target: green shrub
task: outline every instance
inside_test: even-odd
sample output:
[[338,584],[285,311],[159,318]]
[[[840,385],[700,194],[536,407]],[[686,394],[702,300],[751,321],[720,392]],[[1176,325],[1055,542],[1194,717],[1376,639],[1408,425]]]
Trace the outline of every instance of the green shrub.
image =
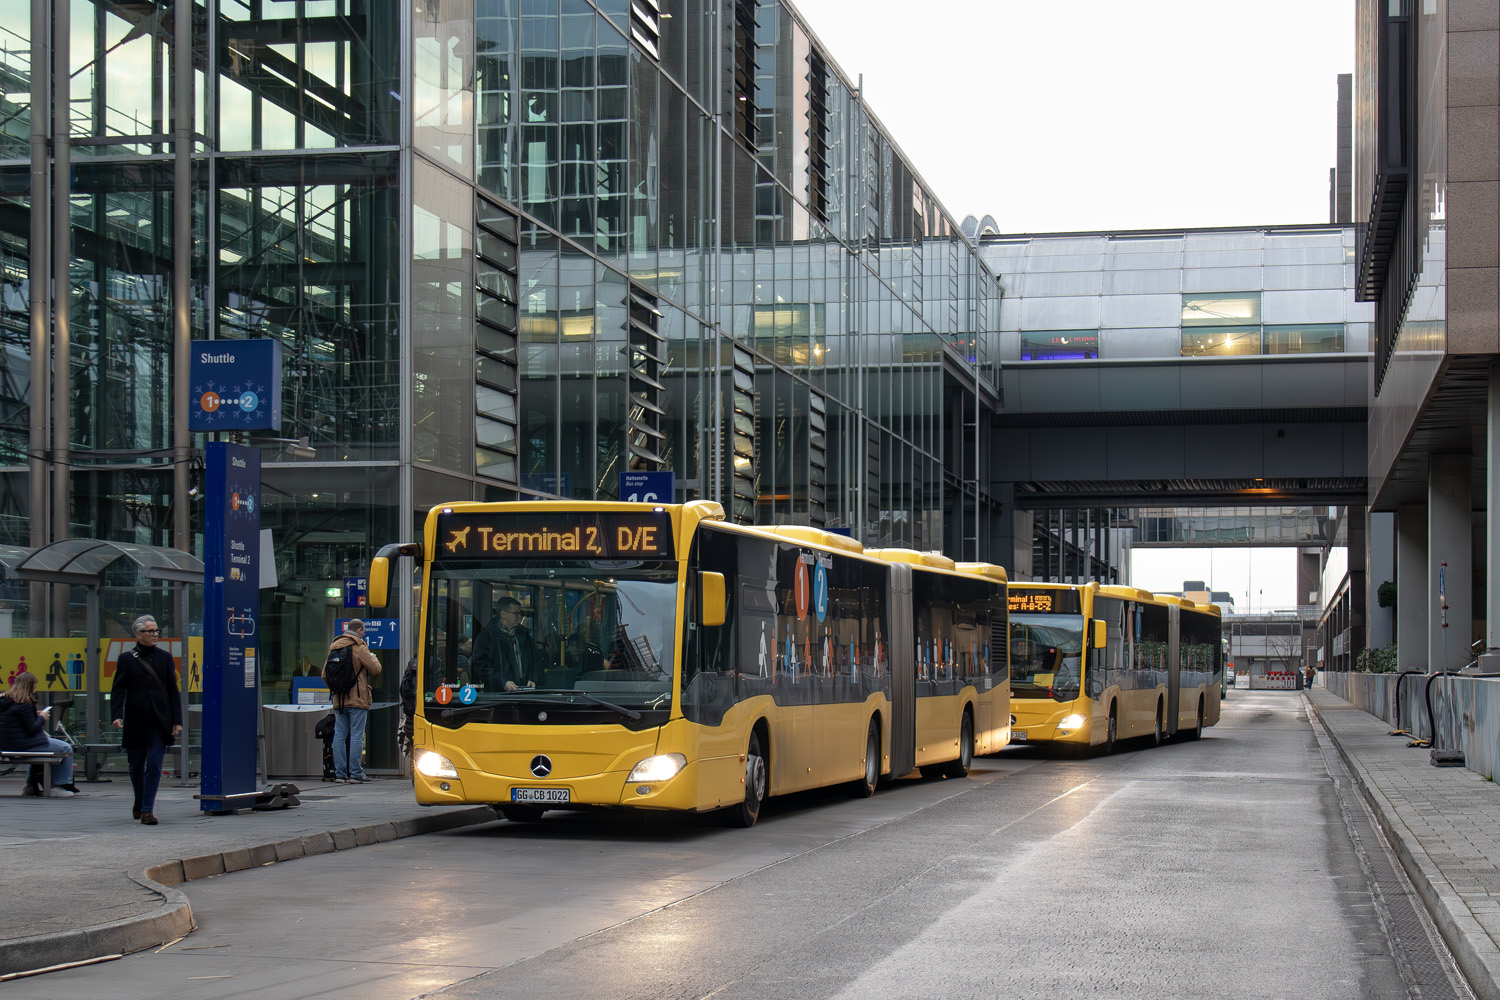
[[1355,659],[1354,670],[1362,672],[1389,673],[1397,671],[1397,648],[1394,644],[1386,647],[1363,649]]

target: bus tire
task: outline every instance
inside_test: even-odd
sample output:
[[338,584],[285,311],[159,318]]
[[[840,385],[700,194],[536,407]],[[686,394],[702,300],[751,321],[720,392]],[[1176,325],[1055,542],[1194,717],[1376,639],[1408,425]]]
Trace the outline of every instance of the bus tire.
[[540,820],[545,810],[541,807],[530,805],[505,805],[495,807],[502,817],[510,822],[517,823],[535,822]]
[[1197,740],[1201,738],[1204,728],[1205,712],[1204,697],[1200,695],[1195,726],[1190,730],[1185,731],[1183,734],[1186,739],[1191,740]]
[[1111,702],[1107,723],[1106,736],[1104,743],[1100,747],[1100,756],[1108,756],[1115,752],[1118,735],[1117,703]]
[[966,777],[971,768],[974,754],[974,727],[972,714],[966,709],[963,714],[959,739],[959,758],[942,766],[945,777],[958,778]]
[[1153,732],[1151,746],[1158,747],[1162,744],[1164,737],[1163,707],[1161,702],[1158,701]]
[[748,829],[756,824],[768,791],[768,772],[759,729],[750,735],[746,758],[745,792],[743,801],[725,809],[725,819],[729,826]]
[[862,777],[853,782],[853,791],[856,797],[865,798],[873,796],[880,781],[881,745],[879,728],[876,719],[872,717],[869,723],[865,744],[864,757],[864,768]]

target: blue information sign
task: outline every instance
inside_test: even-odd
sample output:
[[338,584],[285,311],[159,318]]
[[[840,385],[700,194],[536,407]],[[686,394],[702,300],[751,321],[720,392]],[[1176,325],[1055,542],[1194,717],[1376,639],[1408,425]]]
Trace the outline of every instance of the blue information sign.
[[[361,618],[365,625],[364,636],[369,649],[399,649],[399,618]],[[347,627],[349,619],[336,620],[336,628],[341,634]]]
[[629,502],[673,503],[675,494],[675,474],[671,470],[662,472],[619,472],[619,500]]
[[192,341],[189,376],[190,387],[189,429],[193,431],[244,430],[281,430],[281,341],[271,338],[255,340]]
[[205,587],[205,620],[200,808],[207,813],[236,808],[222,798],[256,792],[258,685],[260,546],[261,456],[257,449],[221,442],[210,442],[206,448]]
[[345,577],[343,595],[345,608],[359,608],[366,607],[368,603],[368,578]]
[[816,618],[819,623],[824,622],[829,608],[829,585],[827,571],[823,561],[815,563],[812,587],[812,603]]

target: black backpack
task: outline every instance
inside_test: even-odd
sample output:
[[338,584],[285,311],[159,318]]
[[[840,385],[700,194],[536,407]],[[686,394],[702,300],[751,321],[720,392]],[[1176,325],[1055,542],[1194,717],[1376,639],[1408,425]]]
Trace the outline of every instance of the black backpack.
[[352,650],[354,645],[348,644],[331,650],[324,667],[323,676],[332,694],[337,697],[346,696],[356,685],[357,673]]

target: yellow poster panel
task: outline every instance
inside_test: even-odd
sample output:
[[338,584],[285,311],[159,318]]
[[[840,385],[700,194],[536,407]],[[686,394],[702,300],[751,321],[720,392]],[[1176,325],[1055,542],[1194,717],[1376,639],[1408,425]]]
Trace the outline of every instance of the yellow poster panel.
[[[38,692],[61,693],[86,691],[86,638],[55,638],[0,639],[0,677],[7,689],[20,672],[29,671],[39,678]],[[101,642],[101,691],[110,692],[117,661],[121,653],[135,644],[133,639],[119,638]],[[202,690],[203,637],[189,637],[189,690],[199,694]],[[182,684],[181,640],[164,638],[158,644],[172,653],[177,669],[179,688]]]

